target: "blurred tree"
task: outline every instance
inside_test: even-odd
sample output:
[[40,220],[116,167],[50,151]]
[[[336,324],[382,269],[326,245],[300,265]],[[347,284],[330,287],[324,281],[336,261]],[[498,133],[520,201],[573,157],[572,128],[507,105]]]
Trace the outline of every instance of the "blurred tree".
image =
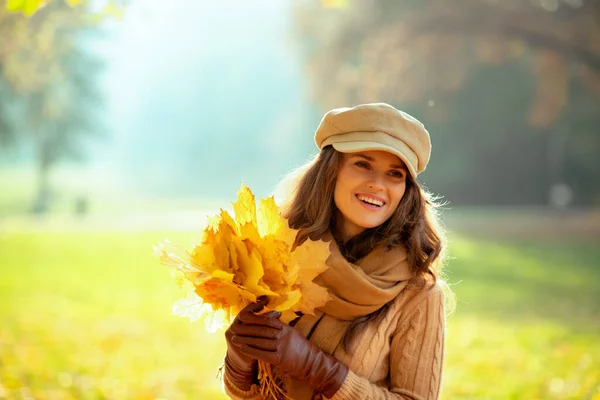
[[[85,0],[6,0],[6,10],[15,13],[21,13],[26,16],[31,16],[49,4],[58,1],[62,1],[72,7],[90,4]],[[108,0],[104,8],[99,13],[95,13],[93,17],[100,17],[108,15],[119,16],[122,14],[122,9],[124,5],[124,0]]]
[[31,15],[47,3],[47,1],[43,0],[8,0],[6,5],[6,9],[10,11],[19,11],[26,15]]
[[568,78],[571,74],[584,80],[590,88],[600,94],[600,3],[589,0],[539,0],[535,1],[521,0],[488,1],[484,0],[392,0],[354,1],[350,0],[328,10],[319,9],[320,1],[295,3],[297,33],[306,41],[307,69],[313,80],[315,99],[326,108],[355,99],[389,97],[401,103],[412,103],[443,91],[455,91],[460,89],[474,68],[484,65],[500,65],[515,59],[527,59],[538,82],[536,99],[531,108],[530,119],[533,124],[543,126],[551,124],[566,102],[568,94]]
[[[578,175],[600,179],[600,162],[588,159],[589,155],[581,153],[581,142],[589,143],[589,131],[596,133],[600,122],[600,2],[589,0],[450,0],[358,0],[318,1],[295,2],[295,33],[299,37],[314,100],[322,110],[365,102],[386,101],[424,117],[433,134],[443,131],[449,137],[435,140],[444,143],[445,155],[436,155],[432,161],[443,165],[434,176],[425,175],[431,185],[462,203],[545,203],[549,187],[567,178],[568,159],[577,160],[588,172]],[[580,191],[577,200],[582,203],[600,203],[600,188]],[[500,174],[511,177],[505,186],[492,184]],[[554,145],[557,135],[565,138],[563,146]],[[517,169],[516,157],[526,157]],[[599,140],[591,146],[600,152]],[[586,115],[572,111],[575,105]],[[580,121],[572,119],[576,113]]]
[[10,107],[11,101],[9,94],[9,92],[6,87],[6,83],[0,79],[0,147],[8,146],[14,143],[14,127],[11,121],[8,108]]
[[32,147],[37,165],[38,180],[36,197],[33,208],[34,212],[43,212],[47,210],[51,197],[49,177],[53,166],[62,159],[69,157],[79,158],[83,156],[82,139],[92,134],[100,133],[102,128],[97,116],[102,101],[94,83],[102,64],[87,49],[90,37],[99,31],[86,17],[85,10],[81,8],[74,9],[62,3],[48,5],[29,20],[21,15],[8,14],[0,9],[0,28],[2,36],[12,38],[0,50],[0,144],[23,143]]

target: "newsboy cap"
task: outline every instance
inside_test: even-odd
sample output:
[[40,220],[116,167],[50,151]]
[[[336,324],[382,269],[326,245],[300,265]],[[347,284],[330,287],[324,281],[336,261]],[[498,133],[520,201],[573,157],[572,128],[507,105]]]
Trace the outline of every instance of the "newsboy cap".
[[373,103],[360,105],[350,108],[337,108],[326,113],[320,123],[315,133],[315,141],[319,149],[323,149],[326,145],[332,145],[338,152],[349,153],[372,150],[382,150],[397,155],[406,165],[413,178],[425,169],[430,158],[431,146],[429,133],[421,122],[407,113],[401,111],[386,103]]

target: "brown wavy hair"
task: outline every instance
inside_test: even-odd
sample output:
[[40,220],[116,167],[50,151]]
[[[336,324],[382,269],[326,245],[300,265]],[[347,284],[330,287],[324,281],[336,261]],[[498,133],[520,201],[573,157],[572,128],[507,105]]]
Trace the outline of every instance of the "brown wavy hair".
[[[408,260],[413,276],[413,283],[435,283],[440,275],[445,255],[446,240],[437,218],[439,205],[434,197],[429,193],[409,174],[406,181],[406,190],[394,214],[384,223],[376,227],[368,229],[344,243],[336,238],[337,243],[342,253],[347,260],[354,263],[365,256],[381,243],[385,243],[390,250],[393,246],[404,245],[407,251]],[[320,238],[328,231],[335,232],[335,228],[337,208],[334,202],[334,192],[337,176],[341,166],[343,155],[331,146],[326,146],[315,158],[301,168],[286,182],[280,185],[279,191],[288,191],[282,205],[282,215],[287,218],[291,228],[299,230],[296,240],[297,246],[309,238],[314,240]],[[342,347],[348,352],[353,338],[365,323],[382,321],[389,307],[388,303],[371,314],[351,320],[342,340]]]

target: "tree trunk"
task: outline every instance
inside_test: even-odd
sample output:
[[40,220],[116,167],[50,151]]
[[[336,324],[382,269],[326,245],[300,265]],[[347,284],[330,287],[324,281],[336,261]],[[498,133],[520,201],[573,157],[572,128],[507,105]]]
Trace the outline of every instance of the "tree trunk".
[[43,140],[41,140],[39,144],[38,154],[37,177],[37,184],[36,193],[33,205],[32,212],[38,215],[42,215],[48,212],[52,198],[52,193],[50,183],[51,158],[48,149]]

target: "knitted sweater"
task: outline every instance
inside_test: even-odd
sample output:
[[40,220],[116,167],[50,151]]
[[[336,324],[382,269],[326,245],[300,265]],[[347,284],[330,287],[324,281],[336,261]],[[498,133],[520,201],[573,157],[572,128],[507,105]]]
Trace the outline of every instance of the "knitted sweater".
[[[332,399],[337,400],[362,399],[403,399],[422,400],[439,399],[444,352],[444,328],[445,324],[444,303],[444,294],[441,283],[424,288],[409,284],[393,301],[383,320],[378,325],[368,324],[354,337],[350,352],[346,354],[339,345],[333,355],[350,368],[344,383]],[[260,389],[255,385],[248,391],[241,391],[231,383],[224,373],[224,390],[234,400],[242,399],[261,400]]]

